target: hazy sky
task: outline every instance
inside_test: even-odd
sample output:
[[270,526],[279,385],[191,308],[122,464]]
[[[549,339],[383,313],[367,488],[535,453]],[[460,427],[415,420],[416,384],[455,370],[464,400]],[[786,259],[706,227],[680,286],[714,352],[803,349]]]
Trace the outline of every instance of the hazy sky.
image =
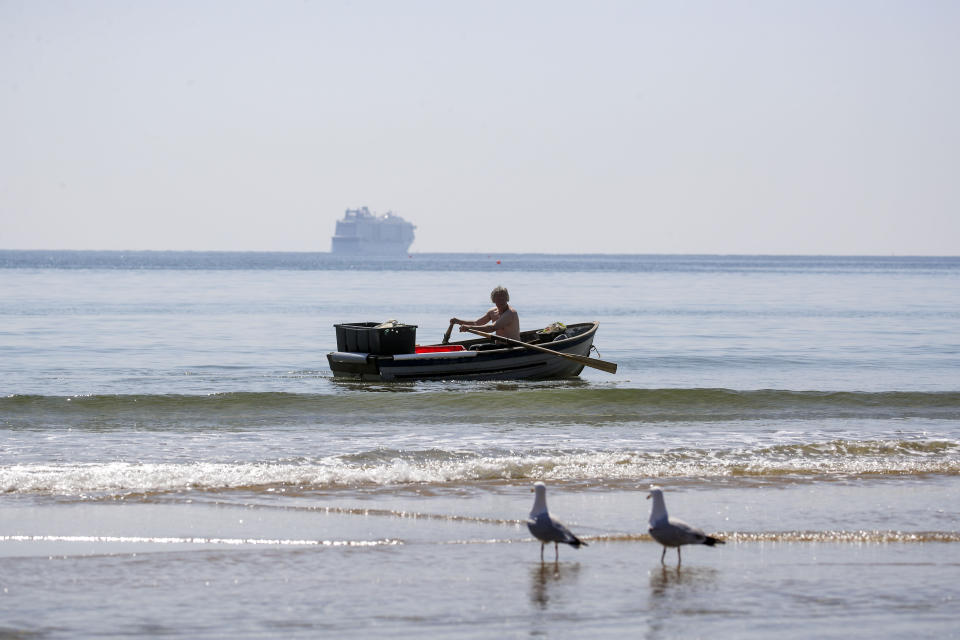
[[163,249],[328,251],[335,221],[349,206],[396,212],[418,225],[415,252],[781,253],[958,255],[960,244],[960,2],[854,0],[717,2],[408,1],[74,1],[0,0],[0,249]]

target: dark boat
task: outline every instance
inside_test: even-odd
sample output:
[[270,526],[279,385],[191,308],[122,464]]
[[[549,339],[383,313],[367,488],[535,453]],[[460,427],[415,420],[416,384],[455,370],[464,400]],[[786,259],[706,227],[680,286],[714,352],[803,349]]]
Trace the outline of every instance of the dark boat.
[[[338,351],[328,353],[328,362],[335,377],[366,381],[449,380],[538,380],[579,376],[584,364],[563,357],[519,346],[508,345],[486,338],[475,339],[447,344],[428,345],[398,350],[413,352],[385,354],[390,348],[387,340],[379,341],[374,345],[358,345],[342,340],[341,328],[349,325],[338,325]],[[521,332],[521,341],[567,354],[586,357],[590,352],[599,323],[590,322],[568,325],[560,334],[547,334],[534,330]]]

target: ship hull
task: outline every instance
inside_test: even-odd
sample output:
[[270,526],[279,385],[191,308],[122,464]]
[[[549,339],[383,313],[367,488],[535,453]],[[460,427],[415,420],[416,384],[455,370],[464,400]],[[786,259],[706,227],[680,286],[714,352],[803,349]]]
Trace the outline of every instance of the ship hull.
[[363,240],[359,238],[351,237],[341,238],[334,236],[332,239],[332,253],[340,255],[406,255],[412,242],[380,242]]

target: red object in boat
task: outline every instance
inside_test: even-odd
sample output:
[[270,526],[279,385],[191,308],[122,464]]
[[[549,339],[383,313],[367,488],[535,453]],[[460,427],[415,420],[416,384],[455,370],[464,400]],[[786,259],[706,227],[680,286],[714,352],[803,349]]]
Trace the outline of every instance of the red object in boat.
[[461,345],[439,345],[423,346],[417,345],[415,348],[415,353],[431,353],[446,352],[463,351],[466,349]]

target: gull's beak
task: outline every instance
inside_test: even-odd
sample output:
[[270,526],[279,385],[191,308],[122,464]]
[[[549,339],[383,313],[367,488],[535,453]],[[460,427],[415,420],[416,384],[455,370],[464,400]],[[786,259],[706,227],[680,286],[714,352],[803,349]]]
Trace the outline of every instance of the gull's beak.
[[648,493],[647,497],[646,495],[646,499],[650,499],[651,498],[651,494]]
[[531,493],[535,492],[535,490],[536,489],[532,488],[530,490]]

